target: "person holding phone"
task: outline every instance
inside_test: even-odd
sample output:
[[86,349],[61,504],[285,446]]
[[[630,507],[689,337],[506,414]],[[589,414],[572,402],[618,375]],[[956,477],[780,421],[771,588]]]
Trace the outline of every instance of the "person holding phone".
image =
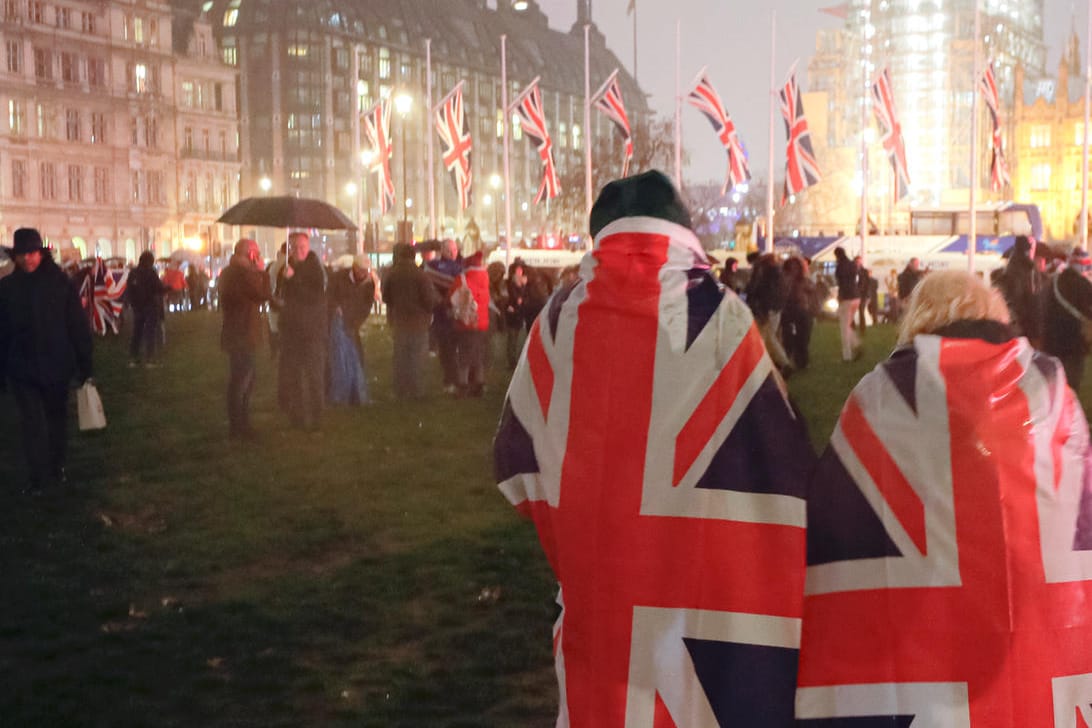
[[269,277],[264,273],[265,266],[256,241],[246,238],[238,240],[229,264],[220,277],[220,305],[223,315],[221,346],[229,358],[229,374],[227,390],[227,407],[231,439],[252,439],[255,434],[249,419],[249,403],[256,376],[256,352],[261,343],[262,324],[260,306],[271,297]]

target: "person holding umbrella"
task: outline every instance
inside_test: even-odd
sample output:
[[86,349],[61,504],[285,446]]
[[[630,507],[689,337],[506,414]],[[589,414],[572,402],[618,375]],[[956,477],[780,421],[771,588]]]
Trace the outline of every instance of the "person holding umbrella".
[[285,399],[284,404],[292,426],[315,432],[320,428],[324,401],[325,359],[328,332],[325,287],[325,273],[317,257],[310,249],[309,236],[302,232],[294,232],[288,238],[288,259],[282,273],[283,281],[279,287],[283,295],[283,306],[280,313],[280,375]]

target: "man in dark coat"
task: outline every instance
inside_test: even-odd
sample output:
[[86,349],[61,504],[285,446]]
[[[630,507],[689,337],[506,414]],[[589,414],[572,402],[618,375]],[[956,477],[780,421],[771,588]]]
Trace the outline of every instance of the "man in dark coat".
[[358,354],[363,365],[363,346],[360,334],[360,330],[369,316],[380,293],[379,279],[372,267],[368,256],[361,254],[354,257],[351,267],[333,274],[330,279],[328,301],[331,318],[337,310],[340,310],[343,325]]
[[153,366],[158,348],[159,330],[164,310],[164,297],[168,290],[167,286],[161,281],[154,267],[155,256],[151,251],[145,251],[140,255],[137,267],[130,272],[126,281],[126,299],[133,313],[133,329],[130,350],[130,368],[139,365],[142,359],[147,366]]
[[1033,240],[1025,236],[1017,236],[1010,259],[999,279],[998,285],[1008,305],[1012,318],[1012,322],[1018,333],[1027,337],[1034,347],[1041,346],[1043,313],[1042,308],[1043,298],[1042,293],[1049,279],[1038,265],[1037,257],[1045,261],[1041,254],[1037,256],[1037,246]]
[[839,246],[834,250],[836,262],[835,277],[838,288],[838,315],[842,357],[843,361],[851,361],[859,356],[859,340],[852,327],[853,321],[859,309],[860,303],[857,265],[847,257],[845,249]]
[[393,385],[395,396],[401,399],[422,397],[423,393],[421,374],[428,347],[428,332],[433,310],[440,302],[440,296],[427,274],[416,266],[414,249],[408,244],[401,243],[394,246],[392,265],[383,284],[383,300],[388,308],[388,321],[391,328],[393,344],[392,360],[393,370]]
[[290,234],[288,262],[283,271],[283,307],[281,311],[279,325],[281,336],[280,374],[283,382],[284,402],[291,424],[296,427],[314,431],[320,429],[325,387],[325,357],[327,342],[326,276],[317,256],[309,249],[309,236],[304,232]]
[[271,297],[269,278],[264,271],[264,265],[257,243],[250,239],[241,239],[236,244],[233,257],[219,279],[220,305],[223,315],[221,346],[229,358],[229,379],[227,389],[227,406],[230,436],[234,439],[251,439],[254,433],[249,420],[249,403],[256,376],[256,351],[259,346],[264,325],[261,318],[260,305]]
[[0,390],[10,384],[19,413],[24,449],[29,468],[29,493],[37,493],[64,482],[69,384],[74,381],[81,384],[92,376],[92,341],[88,319],[81,306],[77,290],[43,246],[40,234],[33,228],[20,228],[14,232],[14,246],[9,253],[16,263],[16,272],[0,281]]
[[425,261],[424,268],[437,293],[437,304],[433,312],[431,330],[441,367],[445,392],[454,394],[458,384],[457,342],[458,334],[447,295],[464,268],[459,252],[458,243],[452,239],[446,239],[440,245],[440,258]]

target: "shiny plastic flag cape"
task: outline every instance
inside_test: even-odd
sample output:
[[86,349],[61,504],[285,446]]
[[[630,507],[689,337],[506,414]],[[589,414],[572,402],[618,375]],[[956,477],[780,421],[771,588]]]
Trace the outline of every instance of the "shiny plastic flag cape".
[[556,293],[533,327],[512,381],[495,444],[496,475],[502,491],[520,512],[532,519],[560,587],[563,612],[553,632],[561,704],[558,725],[598,727],[755,725],[791,727],[804,565],[804,484],[814,462],[803,428],[788,405],[746,305],[713,281],[705,254],[693,233],[677,224],[648,217],[621,217],[600,230],[595,249],[583,259],[580,282]]
[[1092,724],[1092,531],[1089,527],[1088,431],[1085,417],[1056,360],[1035,352],[1023,337],[1003,343],[922,335],[866,376],[848,399],[808,493],[808,571],[797,705],[801,728],[820,726],[943,728],[1072,728]]

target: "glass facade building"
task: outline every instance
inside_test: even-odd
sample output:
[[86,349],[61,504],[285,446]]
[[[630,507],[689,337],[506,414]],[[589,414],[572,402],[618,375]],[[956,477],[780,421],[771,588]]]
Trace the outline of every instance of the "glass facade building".
[[[539,75],[555,157],[563,182],[582,170],[585,143],[621,148],[607,119],[593,112],[590,130],[584,129],[584,36],[582,20],[568,32],[552,29],[534,1],[519,11],[505,3],[493,10],[482,0],[379,0],[364,3],[345,0],[216,0],[209,5],[223,59],[239,69],[242,152],[241,195],[292,194],[322,198],[357,216],[380,222],[380,239],[393,239],[396,224],[404,215],[413,222],[417,237],[428,236],[428,177],[434,176],[438,235],[461,236],[472,217],[487,242],[502,234],[501,191],[495,181],[503,171],[500,37],[507,35],[509,100]],[[549,230],[585,230],[583,177],[577,190],[571,183],[550,205],[533,203],[541,178],[541,160],[516,125],[512,128],[511,159],[513,241]],[[440,101],[460,80],[474,143],[472,208],[461,212],[456,190],[439,161],[442,149],[426,106],[426,46],[431,54],[432,103]],[[409,111],[392,113],[394,209],[379,217],[376,175],[364,175],[358,153],[369,146],[361,132],[360,115],[391,95],[409,95]],[[593,25],[591,33],[591,82],[594,87],[621,65]],[[624,68],[620,75],[632,119],[648,115],[647,101]],[[433,167],[427,164],[427,135],[433,135]],[[591,12],[584,1],[581,13]]]
[[[866,93],[877,72],[888,66],[908,156],[912,184],[911,201],[915,204],[938,204],[957,190],[965,196],[971,183],[970,174],[974,54],[975,0],[848,0],[844,28],[819,35],[817,53],[809,67],[810,90],[828,92],[831,144],[855,147],[858,143],[862,118],[874,124],[870,107],[861,113],[862,104],[870,103]],[[1019,65],[1030,79],[1044,76],[1046,51],[1043,39],[1043,0],[980,0],[980,56],[983,66],[992,59],[999,87],[1007,148],[1011,149],[1015,69]],[[979,189],[989,189],[988,124],[984,104],[979,103]],[[874,174],[879,193],[890,189],[889,170]]]

